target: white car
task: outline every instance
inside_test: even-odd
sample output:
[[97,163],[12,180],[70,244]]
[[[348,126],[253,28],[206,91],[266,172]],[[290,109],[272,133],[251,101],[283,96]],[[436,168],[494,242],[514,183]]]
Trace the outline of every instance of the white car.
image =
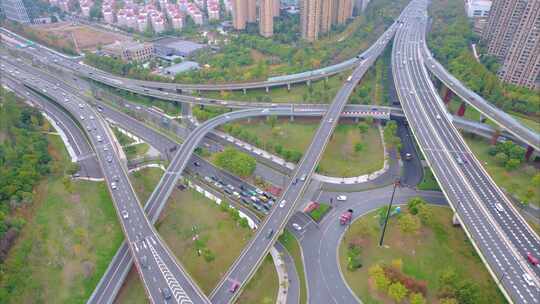
[[127,210],[124,210],[120,213],[122,213],[122,217],[125,219],[127,219],[129,216]]
[[302,228],[299,224],[295,223],[292,224],[292,225],[295,230],[300,231]]
[[283,208],[285,206],[286,202],[286,200],[282,200],[279,205],[280,208]]
[[498,212],[504,212],[504,208],[503,208],[502,204],[498,203],[495,203],[495,207]]
[[340,195],[336,197],[337,201],[345,201],[347,200],[347,196],[343,195]]
[[436,117],[437,120],[440,120],[441,118],[440,114],[437,114]]
[[524,273],[523,276],[523,278],[528,285],[534,287],[535,285],[535,284],[532,278],[528,273]]
[[112,182],[111,184],[111,188],[114,190],[118,189],[117,188],[117,186],[115,182]]

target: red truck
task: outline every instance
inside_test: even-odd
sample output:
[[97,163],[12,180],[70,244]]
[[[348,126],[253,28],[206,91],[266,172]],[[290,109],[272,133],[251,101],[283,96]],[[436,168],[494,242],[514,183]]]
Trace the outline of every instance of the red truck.
[[346,225],[350,223],[352,219],[353,210],[352,209],[348,209],[348,210],[344,212],[340,215],[339,220],[341,225]]

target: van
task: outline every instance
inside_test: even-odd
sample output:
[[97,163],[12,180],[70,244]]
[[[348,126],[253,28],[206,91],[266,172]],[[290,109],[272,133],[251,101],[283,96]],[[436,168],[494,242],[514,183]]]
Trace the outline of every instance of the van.
[[352,80],[352,75],[348,77],[346,81],[349,82]]
[[504,212],[504,210],[503,206],[499,203],[495,203],[495,207],[498,212]]

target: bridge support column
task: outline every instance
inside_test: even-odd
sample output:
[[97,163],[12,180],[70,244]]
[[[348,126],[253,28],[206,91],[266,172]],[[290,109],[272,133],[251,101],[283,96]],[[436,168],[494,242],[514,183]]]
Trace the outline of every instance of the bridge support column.
[[269,87],[267,87],[265,89],[267,94],[268,92],[269,94]]
[[466,104],[463,102],[462,102],[457,112],[457,116],[462,117],[464,116],[466,109]]
[[292,115],[291,114],[290,119],[291,122],[294,121],[294,115]]
[[290,91],[291,89],[291,84],[289,83],[287,83],[287,90]]
[[528,161],[529,161],[531,157],[534,150],[533,147],[529,146],[528,145],[527,150],[525,155],[525,159]]
[[308,86],[311,86],[311,80],[307,80],[307,82],[306,82]]
[[496,130],[493,134],[490,141],[491,145],[493,145],[497,144],[497,141],[500,136],[500,131],[498,130]]
[[444,103],[447,104],[449,103],[453,96],[453,92],[449,89],[446,87],[445,86],[444,91],[445,91],[443,99]]
[[355,117],[354,120],[355,123],[358,123],[359,121],[359,117]]
[[243,91],[244,96],[247,92],[247,89],[244,88],[242,89]]

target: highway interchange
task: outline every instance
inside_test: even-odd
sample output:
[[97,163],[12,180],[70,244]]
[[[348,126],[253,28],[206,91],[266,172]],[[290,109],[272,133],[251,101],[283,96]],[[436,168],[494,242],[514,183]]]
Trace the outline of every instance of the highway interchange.
[[[390,39],[389,33],[396,33],[392,57],[395,83],[404,112],[422,151],[430,164],[450,203],[457,212],[468,233],[496,278],[514,302],[538,303],[538,288],[523,284],[523,273],[530,273],[538,285],[539,270],[530,268],[523,259],[525,252],[538,252],[540,245],[538,238],[530,229],[470,152],[452,123],[435,91],[424,66],[425,52],[425,2],[413,1],[403,12],[399,19],[368,51],[364,52],[351,75],[326,111],[312,143],[297,166],[283,195],[262,224],[257,233],[210,296],[212,303],[229,303],[239,294],[228,291],[232,281],[242,286],[248,281],[296,209],[296,205],[304,192],[319,159],[354,87],[384,48]],[[93,147],[109,187],[130,246],[124,244],[115,258],[118,271],[109,269],[106,273],[119,274],[131,266],[131,256],[136,256],[136,266],[143,279],[147,293],[154,303],[161,302],[164,288],[168,288],[179,303],[204,303],[209,301],[170,252],[153,227],[179,177],[190,161],[193,151],[210,131],[220,124],[240,118],[271,115],[290,115],[291,107],[261,105],[257,108],[226,113],[195,128],[176,152],[169,167],[147,203],[144,212],[130,185],[125,169],[118,158],[110,133],[103,120],[84,100],[69,92],[69,88],[57,83],[34,79],[32,74],[25,75],[22,69],[20,75],[26,85],[60,103],[68,99],[63,105],[78,121],[79,125],[89,127],[87,138]],[[513,134],[526,142],[535,141],[535,137],[522,136],[526,131]],[[493,207],[497,203],[502,204],[506,211],[500,212]],[[117,290],[110,290],[110,294],[101,293],[110,299]],[[123,277],[111,277],[110,281],[122,281]],[[158,91],[159,96],[175,95]],[[202,102],[193,96],[195,104]],[[173,141],[166,146],[175,146]],[[128,209],[128,217],[123,214]]]

